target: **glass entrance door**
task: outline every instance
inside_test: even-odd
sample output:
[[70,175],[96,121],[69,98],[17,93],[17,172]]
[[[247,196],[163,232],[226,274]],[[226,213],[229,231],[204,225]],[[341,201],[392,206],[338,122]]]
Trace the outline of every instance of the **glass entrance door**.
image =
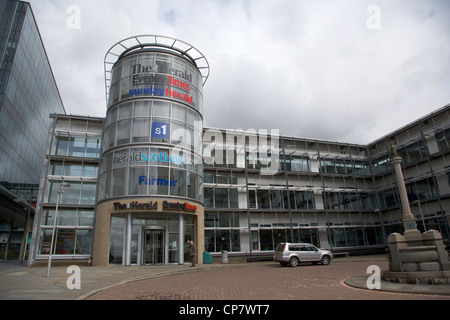
[[164,264],[165,258],[165,252],[164,237],[165,231],[162,229],[144,229],[142,236],[142,261],[141,259],[143,265],[151,265]]

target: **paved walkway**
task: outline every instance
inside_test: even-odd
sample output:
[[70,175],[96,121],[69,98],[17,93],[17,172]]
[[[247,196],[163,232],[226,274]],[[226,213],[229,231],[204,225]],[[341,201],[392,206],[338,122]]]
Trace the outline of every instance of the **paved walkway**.
[[380,265],[382,271],[388,267],[384,256],[355,256],[357,257],[335,258],[329,266],[303,265],[297,268],[282,267],[276,263],[269,262],[238,264],[205,264],[192,268],[188,265],[174,265],[150,267],[133,266],[129,267],[113,266],[104,268],[96,267],[81,267],[81,288],[69,290],[67,286],[67,280],[70,275],[66,273],[68,267],[52,267],[50,278],[46,277],[47,267],[28,268],[17,263],[0,262],[0,300],[56,300],[93,299],[108,300],[112,299],[173,300],[207,300],[211,299],[250,300],[262,299],[269,300],[330,299],[450,299],[450,286],[446,285],[429,286],[425,285],[405,285],[382,282],[381,290],[368,290],[365,285],[368,274],[365,274],[368,265]]

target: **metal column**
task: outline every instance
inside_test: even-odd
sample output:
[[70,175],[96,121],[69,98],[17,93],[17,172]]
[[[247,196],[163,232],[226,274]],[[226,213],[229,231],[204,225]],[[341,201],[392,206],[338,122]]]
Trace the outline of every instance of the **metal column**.
[[179,214],[179,234],[178,241],[179,245],[178,256],[178,263],[179,265],[183,265],[184,263],[184,219],[183,214]]

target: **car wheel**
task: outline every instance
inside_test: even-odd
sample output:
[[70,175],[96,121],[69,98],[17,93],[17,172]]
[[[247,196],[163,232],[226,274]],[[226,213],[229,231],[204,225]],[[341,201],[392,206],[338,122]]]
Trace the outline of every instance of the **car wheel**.
[[289,261],[289,265],[292,267],[294,267],[298,266],[299,262],[299,259],[296,257],[291,257]]
[[329,256],[326,255],[322,257],[321,261],[322,265],[326,265],[330,264],[330,260],[331,260]]

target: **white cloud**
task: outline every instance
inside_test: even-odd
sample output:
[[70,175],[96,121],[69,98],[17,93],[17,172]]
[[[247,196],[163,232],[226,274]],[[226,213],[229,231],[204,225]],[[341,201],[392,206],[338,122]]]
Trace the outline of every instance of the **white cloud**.
[[[211,1],[207,0],[175,1],[68,0],[64,1],[30,0],[64,102],[68,113],[105,116],[105,99],[103,69],[103,58],[109,48],[117,42],[132,35],[155,34],[171,36],[190,43],[200,50],[208,59],[211,69],[211,75],[204,89],[204,125],[227,128],[280,129],[282,134],[359,143],[367,143],[450,102],[449,79],[450,69],[448,39],[450,4],[446,1],[419,0],[413,1],[320,0],[316,1],[298,0]],[[67,29],[66,22],[69,16],[65,11],[69,5],[79,5],[81,21],[79,30]],[[380,30],[368,30],[367,24],[369,4],[380,7]]]

